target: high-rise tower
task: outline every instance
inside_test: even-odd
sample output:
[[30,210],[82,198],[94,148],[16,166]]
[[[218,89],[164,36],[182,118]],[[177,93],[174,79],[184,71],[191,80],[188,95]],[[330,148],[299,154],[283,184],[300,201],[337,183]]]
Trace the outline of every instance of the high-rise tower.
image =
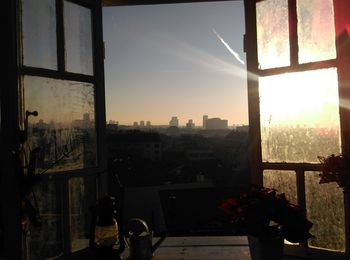
[[206,129],[208,117],[208,115],[203,115],[203,129]]

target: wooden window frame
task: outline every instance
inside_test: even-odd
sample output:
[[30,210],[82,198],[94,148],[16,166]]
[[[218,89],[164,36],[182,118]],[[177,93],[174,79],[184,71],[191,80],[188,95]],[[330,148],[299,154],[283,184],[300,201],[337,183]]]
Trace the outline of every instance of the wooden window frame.
[[[349,98],[349,91],[345,91],[346,87],[346,82],[349,78],[345,71],[349,71],[349,59],[350,53],[348,49],[346,53],[339,47],[345,43],[340,43],[338,37],[336,43],[337,58],[333,59],[302,64],[298,64],[298,45],[296,0],[288,0],[289,22],[290,66],[265,69],[259,69],[258,64],[257,35],[256,14],[256,0],[245,0],[246,24],[246,41],[248,80],[248,99],[249,115],[250,137],[250,154],[252,173],[252,184],[263,185],[263,170],[287,170],[294,171],[296,175],[298,204],[302,207],[306,209],[305,190],[305,171],[319,171],[321,167],[320,164],[308,163],[289,163],[281,162],[275,163],[267,162],[263,162],[262,157],[260,122],[259,93],[259,86],[258,81],[259,77],[275,75],[286,73],[298,72],[315,70],[334,67],[338,69],[338,77],[340,98]],[[285,245],[287,254],[289,254],[305,257],[311,256],[320,259],[330,257],[333,259],[344,259],[348,258],[350,249],[350,234],[349,227],[350,223],[349,204],[349,195],[348,193],[344,195],[345,223],[345,253],[341,252],[336,252],[308,247],[305,244],[299,247]],[[340,108],[340,126],[342,141],[342,150],[344,155],[350,155],[350,138],[349,136],[350,128],[345,122],[349,122],[350,118],[350,109]],[[336,27],[339,17],[346,11],[335,8],[334,18]],[[334,6],[339,5],[339,0],[333,0]],[[349,46],[349,38],[343,39]],[[339,30],[336,30],[336,35],[339,35]]]
[[[57,49],[57,69],[53,70],[49,69],[25,66],[18,62],[17,71],[17,76],[19,84],[19,93],[23,93],[24,86],[20,84],[22,76],[31,76],[44,77],[54,79],[75,81],[85,83],[90,83],[94,85],[95,117],[96,141],[96,149],[97,163],[96,167],[68,171],[64,171],[49,173],[45,173],[42,178],[46,180],[54,181],[60,184],[62,197],[61,199],[62,207],[62,231],[63,253],[62,258],[73,256],[77,257],[82,254],[84,255],[88,249],[82,250],[72,253],[70,232],[69,179],[77,177],[95,177],[97,181],[96,198],[107,192],[107,169],[105,135],[105,104],[104,81],[104,50],[102,33],[103,29],[102,24],[102,7],[99,0],[56,0],[56,27]],[[64,18],[64,13],[63,6],[65,1],[73,3],[87,8],[91,10],[92,26],[92,39],[93,71],[93,75],[87,75],[76,73],[66,71],[65,51]],[[16,23],[17,33],[16,37],[19,61],[24,59],[21,58],[21,47],[20,0],[18,0],[16,6]],[[23,118],[20,112],[24,110],[22,103],[17,101],[18,112],[19,116],[18,121],[23,123]],[[18,93],[18,98],[22,95]]]

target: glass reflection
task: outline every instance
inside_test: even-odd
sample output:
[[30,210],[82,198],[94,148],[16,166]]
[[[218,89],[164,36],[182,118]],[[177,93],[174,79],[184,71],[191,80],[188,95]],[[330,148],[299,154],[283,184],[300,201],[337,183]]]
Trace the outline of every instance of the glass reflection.
[[25,109],[29,111],[38,111],[38,117],[30,116],[28,119],[28,148],[33,151],[35,148],[39,148],[35,154],[36,160],[37,172],[45,172],[65,171],[91,167],[96,166],[96,136],[94,114],[94,86],[89,83],[85,83],[39,77],[24,76],[24,95]]
[[259,1],[256,5],[257,33],[258,53],[259,69],[265,69],[286,66],[290,65],[289,35],[288,16],[288,0],[267,0],[265,1]]
[[30,259],[34,260],[47,259],[62,255],[63,249],[62,222],[61,193],[60,185],[52,181],[47,182],[42,182],[34,186],[30,199],[32,205],[38,209],[39,215],[35,221],[31,219],[30,233],[29,237]]
[[66,62],[66,70],[70,72],[80,73],[82,74],[93,75],[92,41],[92,27],[91,10],[73,3],[66,1],[64,3],[64,18],[65,40]]
[[90,226],[91,222],[90,208],[95,204],[96,200],[95,196],[96,192],[95,185],[95,177],[87,177],[85,178],[81,177],[79,178],[71,178],[69,181],[69,196],[70,214],[69,212],[70,217],[71,247],[72,252],[78,251],[88,247],[89,245]]
[[335,41],[335,28],[334,21],[333,0],[313,0],[303,1],[297,0],[298,28],[299,62],[304,63],[332,59],[336,58]]
[[273,188],[280,192],[284,192],[286,196],[289,201],[294,204],[297,204],[297,199],[296,178],[296,174],[294,171],[278,170],[264,170],[263,175],[263,181],[264,187]]
[[327,69],[295,73],[289,73],[275,76],[263,77],[259,79],[260,106],[261,120],[261,140],[263,160],[271,162],[318,162],[317,156],[325,156],[333,153],[336,154],[340,152],[339,104],[337,72],[335,68]]
[[23,59],[23,65],[27,66],[51,69],[57,69],[57,54],[56,31],[56,15],[55,0],[22,0],[22,29]]
[[338,188],[336,183],[319,184],[319,172],[305,172],[305,182],[306,204],[308,218],[314,223],[313,228],[309,231],[317,238],[309,240],[309,245],[313,247],[329,249],[340,251],[345,251],[345,233],[344,210],[344,203],[342,189]]

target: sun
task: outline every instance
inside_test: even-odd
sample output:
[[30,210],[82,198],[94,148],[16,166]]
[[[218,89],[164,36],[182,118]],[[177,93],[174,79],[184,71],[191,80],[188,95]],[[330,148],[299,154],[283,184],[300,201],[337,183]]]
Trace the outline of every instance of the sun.
[[260,110],[262,124],[277,125],[293,125],[322,126],[329,126],[333,124],[339,124],[339,103],[337,73],[335,68],[330,69],[326,69],[302,72],[290,73],[265,77],[260,77],[259,82]]

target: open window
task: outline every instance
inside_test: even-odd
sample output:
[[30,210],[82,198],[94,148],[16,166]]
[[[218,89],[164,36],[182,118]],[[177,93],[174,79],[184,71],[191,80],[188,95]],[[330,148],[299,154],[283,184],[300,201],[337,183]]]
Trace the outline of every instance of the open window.
[[341,153],[345,154],[349,151],[348,126],[342,122],[349,118],[349,110],[346,104],[348,93],[344,72],[349,66],[346,62],[349,53],[343,47],[349,36],[346,28],[350,21],[344,18],[344,10],[350,10],[343,1],[264,0],[266,1],[246,1],[246,10],[250,17],[247,21],[247,55],[249,75],[248,83],[252,153],[253,182],[278,189],[286,193],[290,200],[305,208],[308,218],[315,224],[311,230],[317,239],[310,239],[307,245],[287,245],[289,252],[299,252],[296,254],[333,254],[341,257],[348,249],[348,233],[347,194],[335,184],[319,184],[320,163],[318,157]]
[[43,259],[67,256],[85,249],[89,246],[90,228],[90,207],[94,205],[97,197],[97,186],[102,180],[97,176],[105,170],[105,161],[102,153],[103,149],[104,112],[103,71],[101,31],[101,6],[99,1],[21,0],[17,2],[19,7],[18,18],[19,76],[19,114],[22,136],[20,148],[20,156],[24,169],[24,174],[29,180],[22,189],[27,191],[23,196],[26,203],[22,212],[31,220],[23,224],[23,236],[25,244],[22,256],[32,259]]
[[[106,190],[99,185],[106,170],[105,141],[104,85],[101,2],[107,5],[176,2],[183,1],[53,0],[6,0],[4,4],[3,14],[11,26],[4,25],[4,42],[9,50],[4,49],[8,86],[1,87],[1,141],[8,139],[1,146],[1,185],[5,200],[10,198],[15,202],[2,205],[4,219],[2,224],[5,256],[16,259],[22,254],[35,255],[39,258],[53,257],[67,257],[80,252],[88,246],[88,205],[94,203],[96,194]],[[317,176],[320,166],[315,156],[340,152],[349,157],[350,153],[349,70],[350,59],[348,1],[342,0],[309,1],[305,0],[245,0],[246,37],[245,46],[247,57],[249,110],[250,164],[254,183],[275,187],[285,192],[291,200],[305,208],[310,219],[316,223],[313,232],[318,238],[305,245],[288,245],[288,252],[303,255],[311,253],[314,258],[322,259],[321,255],[334,259],[348,257],[350,248],[349,229],[350,224],[349,203],[349,193],[343,193],[332,185],[319,185]],[[28,138],[21,150],[24,167],[29,165],[29,158],[36,158],[35,173],[41,173],[40,182],[27,197],[42,213],[41,228],[31,234],[31,240],[21,241],[19,184],[12,160],[19,142],[18,123]],[[146,144],[144,148],[156,152],[159,147]]]
[[[172,214],[172,226],[167,225],[168,232],[185,235],[202,234],[210,234],[209,225],[214,225],[213,213],[221,201],[205,189],[224,194],[224,187],[233,190],[249,185],[250,175],[248,157],[249,138],[247,92],[247,76],[243,43],[244,33],[244,1],[237,1],[159,4],[130,6],[103,7],[105,49],[107,137],[108,159],[113,170],[111,175],[112,193],[116,190],[116,176],[125,189],[125,218],[141,216],[157,231],[163,230],[158,194],[160,190],[178,190],[176,205],[176,214]],[[169,196],[175,198],[174,191]],[[221,233],[216,229],[215,234]]]

